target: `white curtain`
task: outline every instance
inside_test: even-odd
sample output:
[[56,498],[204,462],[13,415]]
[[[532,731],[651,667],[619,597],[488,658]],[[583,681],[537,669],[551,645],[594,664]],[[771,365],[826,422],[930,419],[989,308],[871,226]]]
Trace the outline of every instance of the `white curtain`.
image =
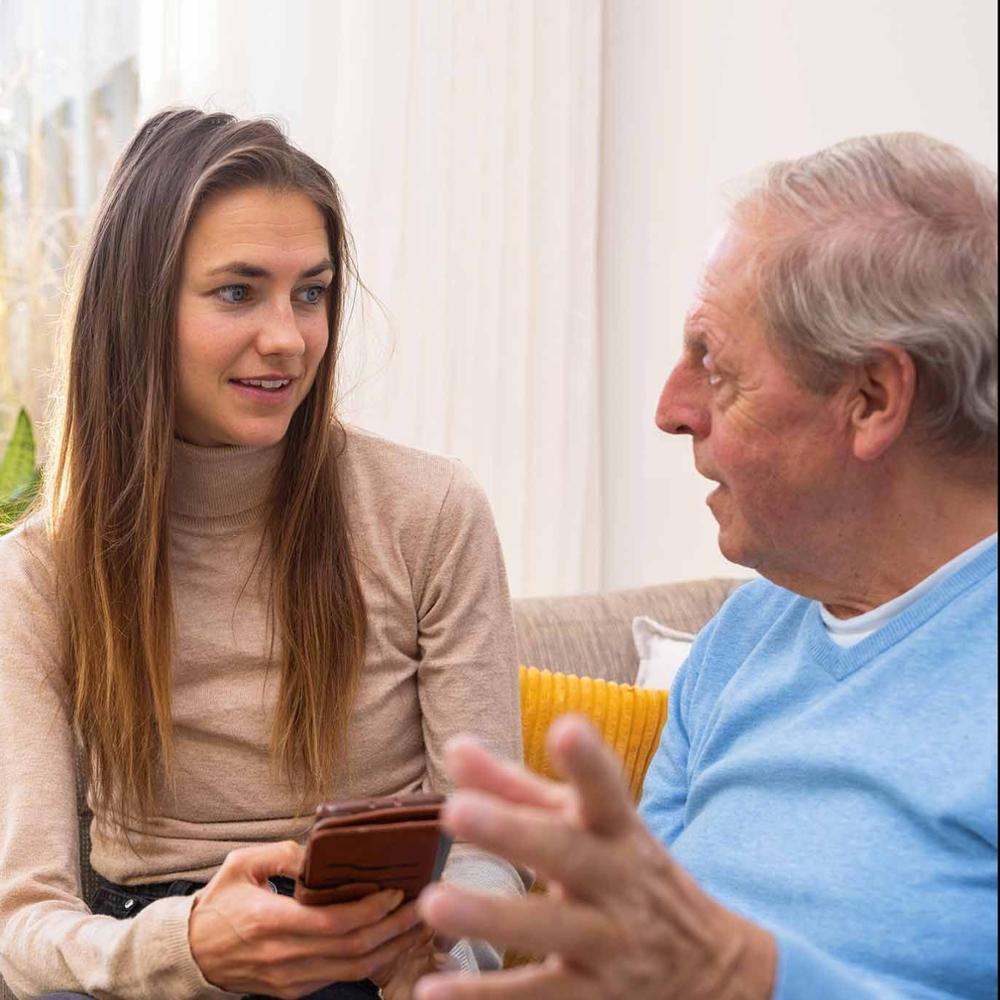
[[600,582],[600,456],[596,269],[600,150],[601,0],[462,0],[342,0],[284,3],[278,18],[270,0],[163,0],[145,5],[140,70],[143,113],[178,101],[285,118],[293,140],[329,167],[343,188],[358,251],[360,273],[372,296],[360,295],[351,321],[342,367],[344,414],[361,425],[401,442],[456,455],[470,466],[490,496],[506,555],[512,590],[519,595],[598,589]]
[[[81,238],[90,211],[121,148],[135,127],[137,95],[135,68],[137,17],[132,5],[86,0],[0,0],[0,448],[19,408],[25,406],[36,425],[44,422],[67,261]],[[40,448],[44,448],[44,435],[38,435]]]
[[[282,117],[294,141],[326,164],[343,186],[363,278],[373,297],[360,296],[351,322],[342,367],[345,416],[398,441],[457,455],[475,471],[493,503],[515,595],[569,593],[744,571],[726,563],[716,549],[716,526],[703,501],[708,488],[692,469],[689,441],[668,439],[652,425],[657,394],[680,349],[683,318],[705,248],[722,216],[724,185],[769,159],[801,154],[854,134],[914,128],[953,141],[995,166],[997,130],[996,5],[975,0],[919,5],[907,0],[843,0],[835,5],[783,0],[247,0],[0,0],[0,152],[20,169],[28,162],[8,144],[20,121],[46,121],[36,162],[51,165],[60,142],[73,165],[103,163],[121,132],[127,93],[128,57],[139,37],[140,116],[176,102]],[[90,166],[51,197],[33,181],[40,211],[27,221],[11,215],[9,192],[25,170],[0,175],[4,242],[0,242],[0,423],[23,382],[41,399],[49,333],[30,319],[23,290],[30,287],[41,314],[58,273],[39,279],[40,232],[72,203],[79,209],[101,186]],[[12,51],[57,68],[44,82],[11,86]],[[60,106],[50,95],[77,95]]]

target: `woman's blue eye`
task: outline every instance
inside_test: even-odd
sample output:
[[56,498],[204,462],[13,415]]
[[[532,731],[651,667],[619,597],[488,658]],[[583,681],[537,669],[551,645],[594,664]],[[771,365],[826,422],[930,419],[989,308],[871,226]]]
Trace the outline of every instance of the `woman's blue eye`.
[[301,294],[302,300],[305,304],[313,305],[318,303],[323,297],[327,291],[327,287],[322,285],[315,285],[303,289]]
[[222,300],[230,304],[241,304],[245,302],[249,299],[250,291],[248,286],[239,284],[224,287],[218,290],[218,294]]

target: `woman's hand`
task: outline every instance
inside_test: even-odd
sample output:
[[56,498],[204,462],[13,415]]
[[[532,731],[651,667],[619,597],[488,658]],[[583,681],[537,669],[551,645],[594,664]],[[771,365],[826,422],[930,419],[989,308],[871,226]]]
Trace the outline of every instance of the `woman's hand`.
[[417,944],[401,955],[390,965],[372,974],[370,978],[380,987],[384,1000],[411,1000],[416,983],[424,974],[443,970],[449,958],[447,952],[442,952],[432,930],[425,927],[421,940]]
[[196,894],[188,929],[191,952],[206,981],[228,992],[264,994],[285,1000],[302,997],[332,982],[361,980],[386,967],[428,938],[412,904],[401,907],[403,893],[396,891],[381,892],[357,902],[311,907],[272,892],[266,881],[270,875],[298,876],[305,849],[291,841],[232,851],[211,881]]

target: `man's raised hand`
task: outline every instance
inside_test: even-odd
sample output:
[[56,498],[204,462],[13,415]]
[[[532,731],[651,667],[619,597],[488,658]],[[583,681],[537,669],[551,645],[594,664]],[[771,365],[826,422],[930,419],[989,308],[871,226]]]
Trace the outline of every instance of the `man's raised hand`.
[[769,1000],[774,983],[775,945],[769,933],[729,911],[705,894],[648,831],[632,805],[619,762],[585,720],[566,716],[552,725],[547,742],[550,757],[567,784],[552,782],[495,759],[469,739],[454,740],[448,750],[448,763],[459,790],[444,809],[444,823],[451,833],[537,872],[549,887],[548,895],[509,900],[436,884],[424,892],[419,910],[430,926],[455,937],[479,938],[538,957],[540,963],[466,979],[453,974],[424,977],[416,989],[417,1000],[513,1000],[529,996],[534,1000],[696,1000]]

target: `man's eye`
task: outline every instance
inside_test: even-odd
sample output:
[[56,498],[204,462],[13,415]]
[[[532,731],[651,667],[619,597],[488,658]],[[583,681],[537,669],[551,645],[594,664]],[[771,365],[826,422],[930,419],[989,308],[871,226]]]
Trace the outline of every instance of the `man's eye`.
[[715,386],[721,383],[722,377],[715,367],[712,355],[706,351],[703,356],[702,361],[703,367],[707,373],[707,380],[710,385]]
[[235,284],[218,289],[217,294],[221,300],[229,304],[242,304],[248,301],[250,297],[250,290],[247,285]]
[[299,294],[300,301],[308,305],[314,305],[319,303],[325,295],[327,291],[327,286],[323,285],[314,285],[301,290]]

